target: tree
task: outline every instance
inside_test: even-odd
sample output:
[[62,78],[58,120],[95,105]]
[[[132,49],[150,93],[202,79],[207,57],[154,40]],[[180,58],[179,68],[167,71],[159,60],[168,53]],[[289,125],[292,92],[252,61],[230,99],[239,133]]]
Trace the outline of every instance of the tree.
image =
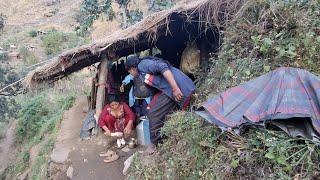
[[119,5],[121,10],[122,20],[122,25],[123,23],[122,27],[124,28],[128,27],[127,18],[128,13],[129,15],[128,7],[128,3],[129,5],[130,0],[116,0],[116,1]]
[[155,12],[160,11],[171,8],[174,4],[173,0],[148,0],[149,8],[149,10]]
[[75,18],[77,22],[81,23],[80,24],[76,29],[77,33],[82,35],[89,30],[95,20],[99,18],[101,14],[105,14],[108,18],[108,20],[112,20],[115,16],[115,14],[112,8],[112,0],[104,0],[100,3],[96,0],[83,0],[83,1],[80,7],[80,11],[77,13]]
[[139,21],[143,18],[143,12],[138,9],[130,10],[128,8],[130,2],[133,2],[130,0],[104,0],[101,2],[97,0],[83,0],[82,5],[81,3],[80,11],[76,16],[76,21],[80,23],[80,25],[76,29],[78,33],[82,34],[88,31],[91,26],[92,26],[93,22],[101,16],[101,14],[105,14],[108,17],[107,20],[113,20],[116,16],[116,15],[112,7],[112,2],[114,2],[118,4],[120,8],[121,12],[119,14],[121,17],[121,26],[122,28],[126,28],[129,26],[134,24]]

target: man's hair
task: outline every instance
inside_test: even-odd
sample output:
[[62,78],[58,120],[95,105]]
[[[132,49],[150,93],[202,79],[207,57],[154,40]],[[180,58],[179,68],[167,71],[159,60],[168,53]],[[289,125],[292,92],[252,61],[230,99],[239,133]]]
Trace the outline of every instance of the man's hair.
[[138,56],[134,55],[130,55],[130,57],[129,55],[126,61],[125,66],[125,67],[127,70],[133,67],[137,67],[140,62],[140,60]]

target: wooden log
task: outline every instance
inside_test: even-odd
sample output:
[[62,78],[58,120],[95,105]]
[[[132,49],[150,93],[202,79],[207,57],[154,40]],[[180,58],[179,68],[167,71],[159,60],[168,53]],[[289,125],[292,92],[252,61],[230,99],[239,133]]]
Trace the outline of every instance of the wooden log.
[[98,119],[102,111],[105,104],[105,98],[107,94],[106,91],[106,85],[108,73],[108,68],[109,62],[106,57],[105,59],[102,60],[100,66],[99,65],[100,70],[98,76],[98,82],[96,98],[96,115]]

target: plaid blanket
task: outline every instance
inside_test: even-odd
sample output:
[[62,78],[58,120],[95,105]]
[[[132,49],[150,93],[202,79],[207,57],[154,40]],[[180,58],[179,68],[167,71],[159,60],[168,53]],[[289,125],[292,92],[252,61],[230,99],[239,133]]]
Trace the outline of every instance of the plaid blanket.
[[295,117],[306,117],[311,119],[311,123],[316,132],[320,133],[320,77],[316,76],[305,70],[294,68],[282,67],[252,80],[230,89],[218,95],[204,103],[203,106],[207,112],[206,119],[211,122],[220,126],[229,127],[237,127],[244,124],[256,124],[275,119],[287,119]]

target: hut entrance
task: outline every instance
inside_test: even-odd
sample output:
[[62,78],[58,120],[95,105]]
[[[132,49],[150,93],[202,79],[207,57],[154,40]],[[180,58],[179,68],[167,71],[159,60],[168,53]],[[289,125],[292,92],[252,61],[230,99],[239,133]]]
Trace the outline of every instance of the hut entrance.
[[[130,44],[110,52],[108,52],[122,58],[111,61],[106,60],[106,64],[101,63],[99,67],[99,71],[96,78],[93,83],[92,96],[91,108],[97,109],[97,115],[106,103],[107,94],[120,94],[121,100],[128,102],[128,96],[131,84],[126,86],[124,93],[120,93],[119,89],[124,79],[128,74],[124,65],[126,57],[132,54],[137,54],[142,58],[145,56],[154,56],[159,57],[170,62],[174,67],[178,68],[194,80],[195,79],[194,74],[202,71],[203,72],[207,70],[210,54],[218,52],[219,42],[219,31],[216,27],[202,25],[197,19],[197,16],[193,16],[191,20],[185,20],[189,17],[174,12],[169,18],[169,23],[165,26],[158,26],[157,39],[153,40],[146,40],[147,35],[145,34],[140,35],[139,37]],[[104,86],[104,82],[106,84],[104,93],[99,92],[99,86]],[[103,69],[107,67],[107,71]],[[95,102],[97,100],[103,102]]]
[[[135,54],[142,58],[145,56],[154,56],[159,57],[170,62],[174,67],[178,68],[194,80],[195,80],[195,73],[206,71],[208,66],[208,61],[212,53],[217,52],[219,45],[219,36],[218,31],[215,27],[203,26],[197,21],[186,21],[185,17],[178,14],[172,14],[170,17],[170,23],[165,27],[161,27],[158,31],[159,37],[152,43],[147,43],[142,37],[133,42],[131,45],[126,48],[117,49],[109,53],[113,53],[123,58],[116,59],[112,61],[107,61],[106,65],[100,64],[97,76],[93,83],[96,85],[92,87],[92,97],[99,97],[97,87],[106,82],[105,91],[100,103],[93,98],[91,102],[91,108],[96,108],[97,104],[102,104],[97,109],[99,115],[100,110],[107,102],[107,94],[120,94],[121,100],[128,103],[128,96],[130,88],[132,84],[127,85],[124,93],[120,93],[119,90],[122,82],[128,74],[124,64],[128,55]],[[104,75],[102,68],[108,68]]]

